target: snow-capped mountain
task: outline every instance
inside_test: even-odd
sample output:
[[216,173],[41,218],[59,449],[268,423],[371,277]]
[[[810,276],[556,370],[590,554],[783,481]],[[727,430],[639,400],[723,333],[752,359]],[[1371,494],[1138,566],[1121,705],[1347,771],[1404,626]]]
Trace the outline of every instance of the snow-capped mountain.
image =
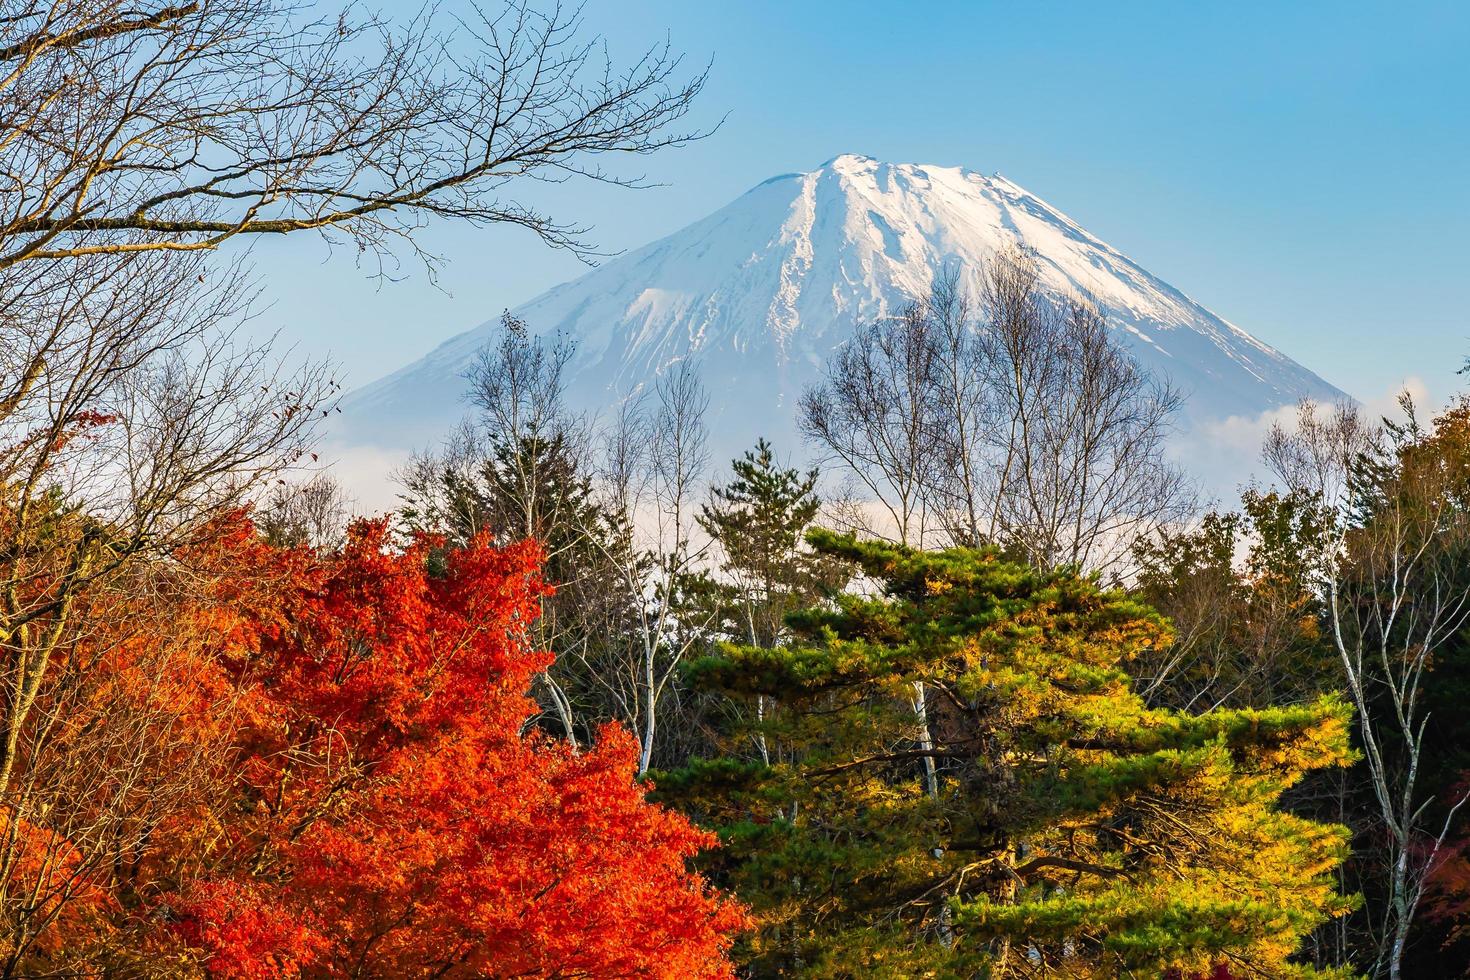
[[[538,333],[561,331],[579,344],[570,375],[573,395],[583,408],[601,412],[681,358],[693,358],[711,395],[710,426],[716,461],[730,458],[764,435],[787,451],[798,449],[793,413],[803,387],[815,379],[827,355],[850,335],[856,323],[894,312],[928,287],[940,270],[954,263],[973,269],[1006,245],[1019,244],[1033,250],[1049,289],[1090,294],[1144,367],[1167,376],[1188,395],[1185,425],[1237,416],[1253,417],[1307,396],[1333,400],[1345,397],[1327,382],[1180,292],[1010,180],[958,168],[883,163],[864,156],[842,155],[813,171],[773,177],[702,220],[536,297],[512,311]],[[422,359],[354,393],[344,403],[342,438],[349,444],[396,448],[430,445],[465,413],[463,373],[495,329],[498,318],[445,342]]]

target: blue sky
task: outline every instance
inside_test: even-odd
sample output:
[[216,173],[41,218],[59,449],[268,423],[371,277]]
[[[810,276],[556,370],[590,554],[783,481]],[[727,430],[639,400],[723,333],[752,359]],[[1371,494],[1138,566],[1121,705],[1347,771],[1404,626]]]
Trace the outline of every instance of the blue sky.
[[[772,174],[810,169],[841,152],[1003,173],[1182,290],[1355,395],[1373,399],[1411,375],[1422,378],[1439,399],[1461,388],[1455,371],[1470,352],[1470,318],[1461,289],[1470,271],[1470,3],[1061,3],[696,2],[591,0],[584,13],[589,30],[606,34],[615,61],[668,34],[694,65],[713,60],[697,122],[726,121],[708,140],[633,164],[661,187],[637,191],[594,185],[536,188],[534,199],[560,216],[594,225],[597,244],[612,251],[634,247],[700,218]],[[584,269],[574,257],[543,248],[523,231],[442,226],[429,228],[423,243],[448,261],[436,289],[411,261],[402,280],[380,285],[314,239],[262,242],[253,253],[270,307],[258,323],[305,352],[334,356],[351,387],[362,384]]]

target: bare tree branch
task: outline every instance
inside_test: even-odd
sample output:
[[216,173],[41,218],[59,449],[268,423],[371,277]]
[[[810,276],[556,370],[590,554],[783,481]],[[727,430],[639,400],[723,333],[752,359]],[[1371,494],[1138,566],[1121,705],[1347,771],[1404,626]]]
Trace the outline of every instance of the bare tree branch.
[[703,72],[683,76],[680,58],[665,44],[648,49],[623,70],[613,69],[598,38],[586,36],[577,13],[554,6],[542,13],[522,1],[495,13],[477,8],[446,32],[429,13],[397,24],[347,12],[316,18],[288,0],[246,0],[134,6],[115,0],[57,0],[39,7],[26,0],[0,2],[0,254],[0,270],[24,261],[139,252],[211,250],[236,237],[314,231],[345,236],[359,251],[385,255],[433,217],[526,227],[551,245],[592,257],[583,228],[560,221],[507,194],[531,180],[561,181],[574,176],[632,186],[641,179],[612,173],[598,162],[605,155],[643,154],[699,138],[698,130],[675,130],[704,84]]

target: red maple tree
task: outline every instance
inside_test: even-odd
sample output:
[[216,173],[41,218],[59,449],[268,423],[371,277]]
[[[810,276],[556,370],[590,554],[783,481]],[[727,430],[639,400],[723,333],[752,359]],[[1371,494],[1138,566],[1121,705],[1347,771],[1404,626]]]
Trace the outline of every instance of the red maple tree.
[[632,738],[615,727],[605,728],[595,747],[579,753],[527,726],[536,708],[526,692],[549,658],[527,640],[543,592],[536,546],[496,549],[483,540],[449,554],[443,575],[430,575],[428,542],[392,549],[384,521],[358,523],[341,553],[319,558],[236,539],[229,556],[247,583],[251,564],[263,566],[257,580],[279,582],[283,568],[294,587],[243,614],[226,663],[250,698],[243,715],[239,793],[224,807],[211,870],[169,896],[172,934],[183,937],[211,974],[224,977],[360,976],[730,977],[726,952],[745,912],[686,869],[686,860],[714,841],[681,816],[645,801]]

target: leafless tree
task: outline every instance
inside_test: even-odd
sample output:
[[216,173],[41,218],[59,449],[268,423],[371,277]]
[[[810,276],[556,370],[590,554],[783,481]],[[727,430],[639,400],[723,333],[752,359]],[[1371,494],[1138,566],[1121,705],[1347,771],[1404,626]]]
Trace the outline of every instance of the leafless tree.
[[988,452],[994,481],[989,491],[991,537],[1041,568],[1074,565],[1087,570],[1116,574],[1135,540],[1185,516],[1193,506],[1182,474],[1165,456],[1165,443],[1182,398],[1175,388],[1145,372],[1113,339],[1102,313],[1084,297],[1052,297],[1043,290],[1034,260],[1020,251],[1000,254],[984,273],[982,296],[988,320],[981,334],[993,422]]
[[989,542],[993,522],[987,500],[993,489],[988,475],[995,465],[990,455],[999,408],[987,340],[976,322],[976,311],[957,268],[952,266],[937,278],[921,309],[936,345],[934,384],[935,441],[941,458],[931,473],[932,495],[939,518],[953,543],[976,547]]
[[654,409],[650,422],[650,470],[660,538],[668,542],[668,552],[683,552],[692,547],[693,509],[709,464],[708,435],[704,420],[709,404],[709,397],[693,365],[687,361],[681,361],[656,380],[654,387]]
[[576,12],[555,6],[543,13],[520,1],[445,22],[427,13],[396,23],[364,15],[356,6],[322,14],[288,0],[0,0],[0,270],[28,260],[156,250],[205,251],[236,237],[313,230],[335,234],[382,260],[435,216],[525,227],[551,244],[588,254],[584,228],[552,218],[512,195],[530,179],[561,180],[576,176],[617,183],[639,182],[604,170],[598,159],[607,154],[641,154],[697,138],[696,132],[673,130],[705,82],[702,72],[683,77],[679,59],[666,45],[649,49],[620,70],[608,63],[598,38],[586,36]]
[[[1116,572],[1136,540],[1185,515],[1190,505],[1181,474],[1164,457],[1164,442],[1181,399],[1171,387],[1150,377],[1113,341],[1099,310],[1081,298],[1058,298],[1043,292],[1034,262],[1021,252],[1006,252],[985,269],[981,293],[986,322],[979,322],[956,269],[941,275],[928,294],[895,317],[862,326],[830,359],[823,380],[804,394],[798,419],[805,436],[852,475],[887,517],[888,529],[867,524],[869,533],[891,531],[901,542],[922,545],[934,531],[970,547],[995,542],[1042,569],[1073,564],[1089,571]],[[912,701],[921,751],[930,746],[924,686],[915,684]],[[938,792],[932,760],[926,760],[925,780],[930,793]]]
[[933,322],[924,304],[913,304],[896,317],[863,325],[831,356],[822,379],[803,394],[797,419],[804,435],[831,461],[837,462],[858,482],[867,499],[887,517],[885,522],[869,522],[862,530],[896,538],[904,544],[923,544],[927,528],[928,504],[942,450],[935,425],[940,349]]
[[308,479],[295,482],[279,479],[271,488],[254,513],[256,526],[269,541],[283,547],[308,547],[331,551],[344,544],[346,528],[352,516],[352,504],[343,487],[327,473],[318,473]]
[[496,534],[539,540],[555,556],[556,551],[577,545],[576,516],[567,512],[577,504],[579,484],[576,460],[585,459],[590,447],[590,427],[586,417],[569,409],[566,401],[565,372],[576,345],[566,337],[540,338],[529,335],[527,324],[506,313],[497,342],[481,350],[468,374],[471,401],[480,413],[480,431],[490,443],[486,464],[494,467],[493,479],[500,487]]
[[1262,445],[1262,459],[1267,469],[1289,491],[1306,492],[1316,494],[1325,506],[1338,510],[1345,506],[1353,464],[1377,446],[1383,434],[1379,428],[1369,423],[1355,403],[1344,401],[1326,407],[1305,399],[1298,403],[1296,416],[1291,425],[1273,424]]
[[709,543],[694,541],[697,512],[708,464],[707,435],[704,418],[709,398],[692,363],[681,360],[655,382],[648,405],[635,400],[618,415],[607,437],[606,488],[612,510],[622,515],[625,526],[642,531],[603,551],[620,589],[635,600],[619,631],[625,649],[614,657],[621,666],[604,680],[619,685],[613,693],[640,742],[640,774],[652,764],[664,701],[676,681],[679,664],[702,639],[706,621],[692,622],[680,614],[680,584],[701,567]]
[[801,404],[800,425],[808,438],[855,477],[866,497],[878,505],[901,540],[920,544],[936,533],[956,544],[996,543],[1040,568],[1075,565],[1089,571],[1118,574],[1134,542],[1190,513],[1193,504],[1182,474],[1165,456],[1165,443],[1182,397],[1170,386],[1146,374],[1114,339],[1099,309],[1081,297],[1057,297],[1043,288],[1034,261],[1021,251],[1002,252],[983,269],[977,300],[971,298],[957,269],[941,275],[927,295],[894,318],[863,326],[832,356],[822,382],[807,392]]

